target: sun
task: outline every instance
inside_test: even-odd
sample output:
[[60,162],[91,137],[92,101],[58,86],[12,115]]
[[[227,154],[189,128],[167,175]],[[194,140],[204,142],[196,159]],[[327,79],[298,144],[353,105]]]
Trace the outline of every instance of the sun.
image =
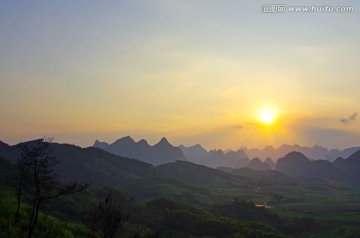
[[266,125],[268,125],[273,124],[276,118],[276,114],[274,110],[272,109],[266,108],[268,109],[263,109],[259,111],[258,118],[260,122]]

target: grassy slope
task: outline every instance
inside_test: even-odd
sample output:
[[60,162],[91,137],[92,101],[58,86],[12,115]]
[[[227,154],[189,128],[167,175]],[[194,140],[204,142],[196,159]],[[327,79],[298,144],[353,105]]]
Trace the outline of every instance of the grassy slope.
[[[27,237],[27,227],[29,219],[30,207],[25,204],[22,204],[22,208],[20,212],[20,221],[18,225],[13,224],[15,211],[16,211],[16,202],[15,198],[6,194],[2,193],[0,196],[0,237]],[[62,237],[66,238],[79,237],[89,237],[89,232],[87,228],[82,224],[78,224],[58,219],[57,218],[40,213],[39,215],[38,224],[34,232],[34,237],[42,238],[43,237]]]

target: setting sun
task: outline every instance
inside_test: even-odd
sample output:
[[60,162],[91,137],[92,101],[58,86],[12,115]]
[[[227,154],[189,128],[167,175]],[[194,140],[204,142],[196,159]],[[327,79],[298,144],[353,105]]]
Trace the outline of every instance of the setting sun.
[[264,124],[268,125],[273,123],[276,118],[276,116],[274,110],[270,109],[264,109],[259,112],[259,120]]

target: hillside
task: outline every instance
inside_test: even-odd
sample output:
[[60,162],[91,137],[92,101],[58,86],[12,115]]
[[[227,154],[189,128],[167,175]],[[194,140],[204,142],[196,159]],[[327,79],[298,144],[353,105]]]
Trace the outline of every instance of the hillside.
[[[140,237],[150,237],[160,233],[162,237],[196,237],[200,236],[217,237],[231,237],[235,234],[245,236],[256,233],[258,237],[281,237],[288,235],[297,236],[306,232],[323,232],[327,230],[326,221],[321,221],[321,226],[312,218],[307,217],[312,212],[327,216],[325,212],[335,212],[331,222],[348,226],[359,224],[356,215],[351,215],[358,210],[358,187],[343,187],[326,177],[333,169],[344,170],[356,165],[359,157],[357,153],[346,159],[338,161],[344,168],[335,168],[327,161],[312,161],[300,153],[294,151],[278,161],[279,168],[292,172],[298,170],[304,173],[297,178],[293,178],[279,171],[270,170],[262,171],[246,168],[235,169],[229,168],[215,169],[185,161],[178,161],[156,166],[134,159],[118,156],[94,147],[84,148],[66,144],[51,143],[51,148],[60,162],[55,168],[59,182],[77,181],[90,183],[90,190],[85,193],[57,199],[45,204],[41,211],[67,220],[84,224],[84,233],[88,232],[89,224],[88,216],[94,203],[103,201],[107,193],[113,194],[121,204],[121,209],[132,218],[124,223],[124,233],[131,237],[136,234]],[[2,159],[0,163],[0,187],[7,195],[0,196],[0,206],[5,196],[14,201],[10,194],[14,194],[17,182],[17,169],[9,160]],[[19,155],[19,145],[9,146],[5,144],[3,154],[14,156]],[[277,216],[273,211],[279,213],[302,214],[303,217],[287,218]],[[342,213],[351,216],[351,221],[343,220]],[[305,179],[308,172],[317,179]],[[344,205],[334,208],[333,202],[340,202]],[[8,212],[7,219],[12,220],[13,212]],[[21,145],[31,145],[37,141],[29,141]],[[3,219],[2,224],[8,225],[7,220]],[[265,206],[273,207],[269,210],[265,209]],[[77,237],[87,237],[83,233]],[[62,237],[62,235],[54,235],[51,237]],[[145,235],[138,235],[138,231]],[[12,162],[17,157],[12,157]],[[309,225],[314,230],[309,230]]]
[[290,177],[283,173],[279,171],[273,170],[262,171],[253,169],[248,167],[236,169],[223,167],[220,167],[217,169],[225,172],[229,174],[246,177],[257,178],[265,179],[271,181],[275,181],[279,183],[285,183],[297,181],[294,178]]
[[[196,237],[211,236],[231,237],[235,234],[238,236],[248,236],[255,233],[257,237],[286,237],[283,233],[265,223],[270,222],[265,220],[261,222],[246,220],[240,221],[229,217],[217,215],[181,202],[163,198],[152,200],[145,205],[137,204],[129,193],[121,190],[108,187],[94,188],[92,186],[88,192],[59,199],[46,203],[40,215],[39,223],[34,232],[34,237],[44,238],[49,236],[54,238],[71,237],[91,237],[98,238],[103,237],[100,230],[92,230],[91,216],[94,214],[92,208],[96,203],[101,203],[105,194],[110,194],[113,201],[119,202],[119,207],[122,211],[123,220],[120,229],[120,237],[172,237]],[[0,214],[2,215],[0,219],[0,237],[22,237],[26,235],[26,222],[29,218],[27,214],[29,209],[27,204],[22,204],[20,212],[20,220],[18,225],[13,223],[16,206],[16,201],[14,197],[10,195],[13,191],[9,185],[7,180],[1,180],[0,185],[2,189],[0,193]],[[0,158],[0,163],[1,167],[0,172],[1,178],[16,177],[16,170],[15,165],[5,160]],[[263,210],[253,207],[253,212],[258,216],[262,216]],[[69,152],[62,152],[64,157]],[[26,186],[27,194],[31,191]],[[96,219],[102,219],[100,216]],[[59,154],[59,148],[57,150]]]
[[[244,186],[244,182],[238,177],[234,176],[206,167],[183,161],[178,161],[155,167],[142,161],[118,156],[94,147],[83,148],[72,145],[52,143],[51,148],[60,163],[55,167],[55,171],[58,175],[60,180],[66,182],[72,181],[85,182],[95,186],[112,186],[122,188],[132,192],[140,201],[145,201],[164,195],[202,206],[207,204],[211,204],[219,200],[219,194],[215,193],[213,188],[220,187],[225,188],[229,187]],[[13,155],[12,160],[16,160],[19,148],[15,145],[8,148]]]

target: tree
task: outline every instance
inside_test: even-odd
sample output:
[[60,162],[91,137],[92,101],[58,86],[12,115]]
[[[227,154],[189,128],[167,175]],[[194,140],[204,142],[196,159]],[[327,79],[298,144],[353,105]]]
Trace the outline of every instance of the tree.
[[31,143],[31,145],[22,145],[21,148],[22,152],[21,157],[18,163],[18,167],[20,172],[20,184],[18,192],[18,205],[21,198],[21,188],[22,190],[24,176],[29,172],[29,176],[32,180],[32,208],[28,230],[28,238],[31,238],[37,223],[40,205],[45,201],[69,194],[80,192],[86,189],[88,185],[80,185],[76,183],[62,184],[57,181],[58,176],[54,173],[53,169],[59,162],[53,154],[53,151],[50,147],[52,139],[43,139]]
[[19,214],[21,202],[21,198],[24,181],[25,177],[29,171],[30,169],[29,159],[28,158],[29,152],[25,146],[21,146],[22,150],[21,156],[20,157],[17,162],[17,168],[19,171],[19,186],[17,192],[17,208],[15,218],[15,224],[18,223],[19,219]]
[[119,204],[115,202],[110,192],[105,197],[104,202],[100,202],[94,206],[92,220],[92,232],[94,237],[96,230],[100,230],[103,238],[113,238],[119,231],[122,226],[123,222],[129,218],[123,215]]

